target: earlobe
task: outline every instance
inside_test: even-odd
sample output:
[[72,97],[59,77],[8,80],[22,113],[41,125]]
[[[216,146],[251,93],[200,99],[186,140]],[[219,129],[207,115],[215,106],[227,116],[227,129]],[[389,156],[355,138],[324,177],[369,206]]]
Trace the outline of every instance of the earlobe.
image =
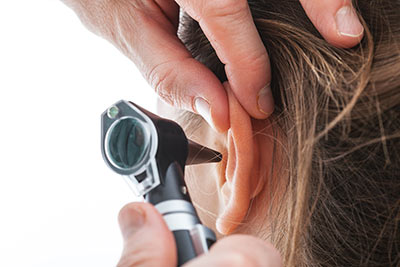
[[240,104],[231,90],[228,83],[223,83],[228,94],[229,104],[230,121],[231,127],[227,135],[227,160],[225,174],[226,179],[222,185],[220,191],[223,202],[219,217],[216,226],[218,231],[223,234],[229,234],[243,221],[248,211],[251,198],[260,191],[259,188],[260,187],[258,171],[258,147],[254,138],[251,119],[249,115]]

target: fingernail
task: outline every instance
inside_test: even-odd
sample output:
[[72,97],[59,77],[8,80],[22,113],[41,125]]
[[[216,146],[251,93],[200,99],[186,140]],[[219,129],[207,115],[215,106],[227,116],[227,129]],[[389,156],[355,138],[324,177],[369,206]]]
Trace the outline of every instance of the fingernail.
[[209,103],[204,99],[200,97],[197,97],[195,100],[194,105],[195,103],[195,108],[198,114],[200,114],[207,122],[210,126],[214,128],[213,119],[212,121],[211,113],[211,109]]
[[257,102],[259,111],[267,115],[269,115],[273,112],[274,108],[274,102],[271,89],[270,84],[268,84],[260,90],[258,95],[257,98]]
[[122,234],[125,240],[126,239],[127,239],[133,234],[140,229],[143,225],[145,220],[145,216],[144,211],[139,208],[130,206],[128,207],[127,207],[125,211],[120,214],[120,225]]
[[341,35],[353,37],[357,37],[361,36],[364,30],[364,29],[358,18],[358,17],[353,7],[348,6],[344,6],[337,11],[336,16],[336,22],[338,31]]

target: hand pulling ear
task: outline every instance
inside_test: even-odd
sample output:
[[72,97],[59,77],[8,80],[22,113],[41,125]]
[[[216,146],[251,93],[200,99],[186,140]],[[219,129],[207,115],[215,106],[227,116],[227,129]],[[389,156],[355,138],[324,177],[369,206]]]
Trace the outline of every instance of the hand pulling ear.
[[258,148],[254,139],[252,125],[250,116],[243,108],[237,100],[227,81],[224,85],[227,92],[229,103],[229,110],[231,127],[228,132],[227,155],[228,156],[225,175],[226,179],[221,188],[221,192],[224,203],[218,219],[216,225],[218,231],[223,234],[230,234],[242,222],[248,211],[251,198],[254,197],[254,191],[259,187],[258,182],[259,178],[258,171]]

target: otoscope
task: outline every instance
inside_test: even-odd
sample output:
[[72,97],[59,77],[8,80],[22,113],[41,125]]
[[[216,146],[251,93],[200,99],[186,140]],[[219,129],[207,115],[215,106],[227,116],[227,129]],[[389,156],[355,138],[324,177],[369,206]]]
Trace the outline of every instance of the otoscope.
[[131,102],[120,100],[105,111],[101,117],[101,148],[103,157],[107,165],[113,170],[124,177],[137,196],[144,196],[145,200],[153,204],[163,217],[175,238],[178,256],[178,266],[203,253],[207,252],[210,247],[216,240],[216,236],[212,230],[202,225],[191,201],[184,179],[185,165],[215,162],[219,162],[222,158],[221,154],[213,150],[200,145],[188,139],[180,126],[173,121],[162,118],[146,110]]

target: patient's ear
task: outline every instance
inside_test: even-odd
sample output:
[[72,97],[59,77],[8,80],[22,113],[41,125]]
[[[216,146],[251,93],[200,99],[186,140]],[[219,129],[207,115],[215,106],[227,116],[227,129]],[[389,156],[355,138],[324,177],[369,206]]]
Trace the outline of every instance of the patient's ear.
[[227,159],[225,175],[226,179],[221,188],[223,203],[216,226],[218,231],[223,234],[229,234],[240,224],[245,217],[249,209],[250,200],[259,192],[262,186],[260,183],[260,175],[258,174],[259,166],[259,148],[254,137],[251,119],[248,113],[242,107],[231,90],[228,83],[224,83],[225,88],[229,99],[230,123],[231,127],[228,132],[227,139]]

